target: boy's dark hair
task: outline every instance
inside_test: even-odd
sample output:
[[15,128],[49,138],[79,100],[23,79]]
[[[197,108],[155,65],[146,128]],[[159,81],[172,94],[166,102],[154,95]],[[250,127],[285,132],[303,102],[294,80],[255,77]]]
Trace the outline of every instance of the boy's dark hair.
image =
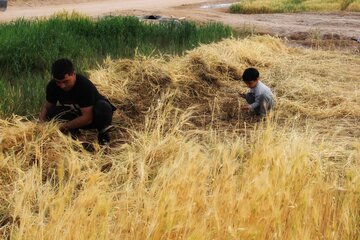
[[52,75],[55,79],[59,79],[60,80],[64,79],[66,74],[72,74],[74,71],[74,67],[72,62],[68,59],[57,59],[52,65],[52,70],[51,68]]
[[258,79],[259,77],[259,71],[257,69],[253,68],[247,68],[244,72],[242,76],[243,81],[246,82],[254,81]]

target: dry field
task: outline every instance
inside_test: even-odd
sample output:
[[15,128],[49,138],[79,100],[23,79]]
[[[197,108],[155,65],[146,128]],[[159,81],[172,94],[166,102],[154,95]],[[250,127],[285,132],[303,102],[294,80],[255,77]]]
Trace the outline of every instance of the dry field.
[[[202,46],[181,57],[138,57],[133,60],[109,60],[102,66],[90,72],[91,78],[99,87],[120,109],[114,119],[119,131],[113,134],[117,139],[111,149],[99,149],[94,153],[85,152],[79,142],[62,135],[53,124],[41,125],[15,117],[0,121],[0,206],[1,234],[5,239],[11,235],[10,239],[360,239],[360,127],[359,55],[337,51],[323,51],[289,47],[279,39],[264,36],[238,40],[228,40],[215,44]],[[246,90],[238,76],[248,65],[259,68],[264,82],[272,88],[277,97],[277,109],[266,122],[260,122],[238,109],[242,102],[237,93]]]

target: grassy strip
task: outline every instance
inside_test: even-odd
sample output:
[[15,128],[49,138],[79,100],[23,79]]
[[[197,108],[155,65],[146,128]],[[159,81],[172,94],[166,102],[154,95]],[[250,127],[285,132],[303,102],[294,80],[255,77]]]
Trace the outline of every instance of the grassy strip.
[[360,1],[356,0],[292,0],[244,0],[239,3],[233,4],[230,8],[230,12],[233,13],[249,14],[272,13],[288,13],[318,11],[349,11],[360,12]]
[[20,77],[18,82],[14,83],[10,83],[0,76],[0,95],[1,99],[0,104],[0,116],[6,117],[15,114],[26,116],[32,115],[36,117],[45,98],[45,94],[44,90],[47,83],[47,79],[38,74],[31,76],[31,74],[25,74]]
[[216,23],[199,26],[192,22],[184,22],[180,23],[170,22],[159,24],[147,24],[134,17],[107,17],[94,21],[89,18],[77,15],[60,15],[47,20],[30,21],[26,20],[19,20],[12,23],[0,25],[0,55],[0,67],[8,73],[20,74],[26,71],[35,72],[45,72],[50,66],[51,62],[59,57],[67,57],[73,59],[79,68],[86,69],[100,59],[107,56],[116,57],[133,57],[136,48],[142,54],[149,54],[156,50],[162,53],[179,53],[197,46],[201,43],[213,42],[232,35],[232,28]]
[[157,54],[181,54],[186,50],[191,49],[202,43],[208,43],[221,40],[234,34],[231,28],[218,23],[213,23],[198,25],[192,22],[168,22],[157,24],[144,23],[135,17],[107,17],[96,20],[76,14],[61,14],[46,20],[38,20],[34,21],[20,20],[0,25],[0,68],[3,73],[0,77],[0,83],[2,88],[0,97],[4,100],[0,103],[0,112],[4,115],[10,115],[14,113],[22,115],[33,114],[39,110],[39,103],[44,97],[44,87],[49,76],[49,70],[52,62],[57,58],[64,57],[72,59],[76,65],[78,72],[83,72],[99,63],[108,56],[115,58],[132,58],[136,52],[146,55]]

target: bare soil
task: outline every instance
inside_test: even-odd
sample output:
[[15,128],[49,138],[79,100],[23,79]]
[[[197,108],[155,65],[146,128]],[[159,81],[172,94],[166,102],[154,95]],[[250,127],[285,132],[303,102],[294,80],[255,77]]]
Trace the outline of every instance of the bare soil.
[[67,0],[34,0],[32,1],[22,0],[9,1],[9,6],[6,12],[0,12],[0,22],[10,21],[20,17],[26,18],[43,17],[49,16],[60,11],[75,11],[96,17],[110,14],[117,15],[144,15],[155,14],[170,17],[180,17],[201,22],[216,21],[222,22],[240,30],[245,28],[257,32],[284,37],[294,41],[302,42],[309,45],[314,44],[314,40],[325,40],[325,45],[338,45],[355,48],[359,50],[359,43],[351,40],[351,38],[360,38],[360,13],[348,13],[344,12],[328,13],[273,14],[254,14],[250,15],[230,14],[226,8],[203,8],[201,7],[214,4],[235,2],[230,0],[212,0],[208,1],[200,0],[120,0],[96,0],[92,1],[82,0],[77,0],[73,1]]

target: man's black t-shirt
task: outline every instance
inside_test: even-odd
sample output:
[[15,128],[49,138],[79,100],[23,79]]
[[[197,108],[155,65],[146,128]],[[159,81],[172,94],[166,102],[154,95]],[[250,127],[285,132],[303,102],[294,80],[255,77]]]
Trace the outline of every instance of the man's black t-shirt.
[[50,103],[57,104],[58,101],[62,105],[69,106],[73,106],[77,109],[87,107],[94,106],[97,101],[101,99],[107,100],[98,92],[98,90],[91,81],[82,75],[76,74],[76,81],[74,87],[69,91],[64,91],[56,85],[56,81],[52,80],[48,83],[46,90],[46,100]]

